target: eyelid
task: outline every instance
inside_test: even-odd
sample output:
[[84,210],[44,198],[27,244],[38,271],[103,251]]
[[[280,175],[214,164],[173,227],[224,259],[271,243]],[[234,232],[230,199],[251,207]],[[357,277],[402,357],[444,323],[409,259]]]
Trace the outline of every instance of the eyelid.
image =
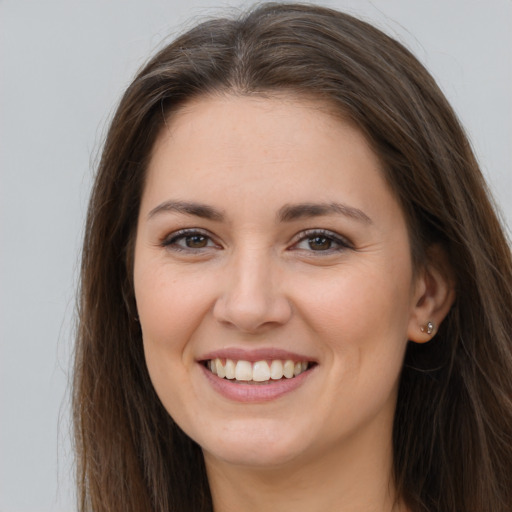
[[338,248],[333,248],[323,251],[316,251],[310,250],[308,251],[319,255],[342,251],[348,249],[354,249],[354,245],[348,238],[333,231],[323,228],[313,228],[302,231],[294,236],[292,240],[291,250],[302,250],[295,247],[301,242],[319,235],[330,239],[338,245]]
[[[292,239],[289,250],[301,250],[317,254],[319,256],[336,252],[340,252],[347,249],[354,249],[353,243],[344,236],[336,232],[323,228],[310,228],[297,233]],[[218,248],[223,248],[216,239],[209,231],[202,228],[183,228],[172,232],[163,237],[158,244],[165,248],[176,251],[188,251],[194,253],[203,251],[212,248],[212,245],[208,245],[202,248],[190,248],[178,245],[176,242],[181,239],[189,236],[200,235],[205,237]],[[323,251],[315,251],[311,249],[307,250],[298,248],[297,245],[301,242],[316,236],[321,236],[332,240],[337,247],[327,249]]]
[[215,237],[207,230],[200,228],[184,228],[172,232],[163,237],[160,241],[160,246],[176,251],[182,251],[197,252],[212,248],[211,244],[203,248],[192,248],[182,247],[176,244],[177,241],[188,236],[200,235],[205,237],[215,245],[220,248],[221,246],[215,239]]

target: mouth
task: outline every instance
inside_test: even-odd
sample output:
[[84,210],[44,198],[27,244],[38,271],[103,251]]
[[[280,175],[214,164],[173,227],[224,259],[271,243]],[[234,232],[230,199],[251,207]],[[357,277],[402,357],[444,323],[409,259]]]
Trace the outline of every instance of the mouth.
[[316,363],[309,361],[295,361],[290,359],[280,360],[282,359],[262,360],[253,362],[246,360],[237,360],[226,358],[216,358],[204,361],[203,363],[206,369],[219,378],[228,380],[238,384],[261,385],[266,385],[295,378],[311,369]]

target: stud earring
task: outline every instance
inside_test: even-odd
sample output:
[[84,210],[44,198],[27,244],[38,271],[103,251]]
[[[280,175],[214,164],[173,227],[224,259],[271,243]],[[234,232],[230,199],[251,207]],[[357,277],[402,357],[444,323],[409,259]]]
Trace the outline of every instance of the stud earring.
[[433,322],[429,321],[428,321],[426,325],[420,327],[421,332],[431,335],[432,334],[434,330],[434,326]]

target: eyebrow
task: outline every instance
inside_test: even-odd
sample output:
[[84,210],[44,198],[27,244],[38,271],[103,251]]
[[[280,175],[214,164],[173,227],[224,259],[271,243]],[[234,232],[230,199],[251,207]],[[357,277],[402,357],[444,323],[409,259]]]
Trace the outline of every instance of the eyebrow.
[[367,224],[372,224],[372,219],[361,210],[341,203],[332,202],[330,203],[309,203],[291,204],[283,206],[278,213],[278,220],[282,222],[289,222],[310,217],[316,217],[334,214],[342,215]]
[[[278,211],[277,218],[279,222],[290,222],[305,218],[316,217],[335,214],[345,216],[368,224],[372,224],[372,220],[361,210],[341,203],[332,202],[330,203],[309,203],[289,204],[285,205]],[[160,204],[151,210],[148,215],[148,219],[164,212],[171,212],[194,216],[220,222],[224,220],[225,216],[223,212],[215,208],[205,204],[193,202],[169,200]]]
[[172,212],[199,217],[216,221],[224,221],[224,214],[220,211],[208,205],[192,202],[170,200],[160,204],[151,210],[148,215],[148,220],[160,213],[167,212]]

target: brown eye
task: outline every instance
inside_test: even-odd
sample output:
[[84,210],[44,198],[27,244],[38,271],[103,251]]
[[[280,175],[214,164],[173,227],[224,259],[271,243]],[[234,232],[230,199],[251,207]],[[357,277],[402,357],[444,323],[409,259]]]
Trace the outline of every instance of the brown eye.
[[170,250],[177,251],[189,251],[190,253],[199,252],[203,249],[219,248],[219,247],[208,234],[197,230],[187,230],[178,231],[170,235],[170,237],[162,241],[162,246]]
[[323,251],[331,249],[333,240],[324,236],[314,236],[316,237],[309,238],[308,241],[309,248],[314,251]]
[[339,253],[354,247],[346,238],[330,230],[318,229],[311,229],[301,233],[296,237],[300,236],[299,240],[290,247],[291,250],[299,250],[317,254],[318,255],[331,255],[335,253]]
[[198,235],[193,235],[185,237],[184,239],[186,247],[193,249],[198,249],[206,247],[208,244],[208,239],[207,237],[203,235],[197,234]]

